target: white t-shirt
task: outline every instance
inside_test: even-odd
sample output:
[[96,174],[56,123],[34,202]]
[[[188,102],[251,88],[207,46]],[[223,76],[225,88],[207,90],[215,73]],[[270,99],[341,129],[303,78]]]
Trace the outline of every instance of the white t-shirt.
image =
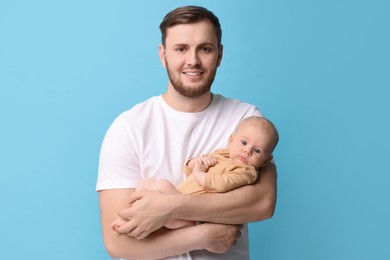
[[[179,112],[169,107],[161,96],[153,97],[123,113],[116,118],[107,132],[101,148],[98,177],[96,190],[127,188],[135,188],[141,179],[148,177],[159,179],[166,179],[177,185],[184,181],[183,165],[187,159],[204,154],[210,153],[216,149],[226,147],[230,135],[243,118],[254,115],[261,116],[260,112],[255,106],[231,99],[227,99],[220,95],[213,94],[213,100],[209,107],[202,112],[194,113]],[[237,244],[225,254],[212,254],[206,251],[198,251],[188,254],[170,258],[171,259],[249,259],[249,251],[247,227],[245,227]]]

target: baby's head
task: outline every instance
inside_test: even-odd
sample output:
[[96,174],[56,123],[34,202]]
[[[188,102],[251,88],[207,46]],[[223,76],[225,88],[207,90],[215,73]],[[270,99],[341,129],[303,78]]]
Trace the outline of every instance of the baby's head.
[[272,153],[278,143],[279,137],[277,130],[271,121],[263,117],[254,116],[243,119],[235,131],[230,137],[228,146],[230,159],[250,165],[256,168],[264,167],[268,162],[272,160]]

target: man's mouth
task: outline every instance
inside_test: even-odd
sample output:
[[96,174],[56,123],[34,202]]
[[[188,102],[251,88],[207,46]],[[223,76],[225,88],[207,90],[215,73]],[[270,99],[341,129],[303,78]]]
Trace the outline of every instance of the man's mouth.
[[203,72],[184,72],[182,73],[188,76],[198,76],[203,74]]

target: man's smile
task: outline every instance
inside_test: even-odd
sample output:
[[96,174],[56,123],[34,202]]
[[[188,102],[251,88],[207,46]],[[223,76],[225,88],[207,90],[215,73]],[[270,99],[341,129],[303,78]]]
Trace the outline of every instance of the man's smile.
[[203,72],[197,71],[185,71],[182,73],[188,76],[198,76],[203,74]]

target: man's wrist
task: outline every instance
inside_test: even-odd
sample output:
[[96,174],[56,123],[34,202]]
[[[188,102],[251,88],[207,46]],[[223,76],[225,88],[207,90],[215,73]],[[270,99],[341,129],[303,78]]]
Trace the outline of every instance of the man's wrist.
[[194,249],[195,250],[201,250],[206,249],[206,245],[207,239],[205,239],[207,235],[207,229],[202,224],[191,227],[190,229],[189,229],[191,233],[188,234],[188,236],[192,236],[193,240],[192,241]]
[[171,218],[174,219],[183,219],[188,220],[185,218],[185,214],[182,213],[185,212],[185,207],[187,203],[189,203],[191,195],[187,195],[179,193],[178,194],[174,194],[172,198],[171,205],[174,205],[174,207],[171,212]]

